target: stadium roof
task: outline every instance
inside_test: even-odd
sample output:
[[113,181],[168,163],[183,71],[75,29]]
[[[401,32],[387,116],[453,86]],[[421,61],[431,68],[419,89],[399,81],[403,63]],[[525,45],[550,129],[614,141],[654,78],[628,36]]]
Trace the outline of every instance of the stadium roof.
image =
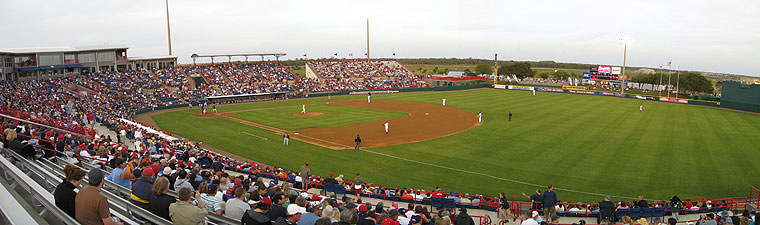
[[190,58],[207,57],[220,57],[241,56],[272,56],[279,57],[286,56],[286,53],[280,52],[271,52],[267,53],[239,53],[219,54],[201,54],[193,53]]
[[154,56],[150,57],[128,57],[128,60],[131,61],[148,60],[154,60],[171,59],[176,59],[179,57],[175,56]]
[[65,52],[75,52],[86,51],[105,50],[128,49],[128,46],[119,44],[104,44],[102,45],[74,46],[68,46],[46,47],[36,47],[14,48],[0,48],[0,52],[6,53],[17,54],[25,54],[42,53]]

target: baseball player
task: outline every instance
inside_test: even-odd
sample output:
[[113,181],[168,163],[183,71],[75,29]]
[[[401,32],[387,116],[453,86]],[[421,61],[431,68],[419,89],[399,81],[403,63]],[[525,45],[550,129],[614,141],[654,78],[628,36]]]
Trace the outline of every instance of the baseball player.
[[389,134],[389,125],[388,121],[385,121],[384,126],[386,135]]
[[204,116],[207,112],[208,111],[204,108],[203,107],[202,114],[204,114]]
[[300,113],[305,114],[306,113],[305,104],[303,104],[302,107],[302,112]]
[[641,103],[639,108],[641,113],[643,110],[643,104],[642,105]]
[[371,95],[373,94],[369,93],[368,92],[367,101],[368,99],[368,104],[371,103]]
[[446,106],[446,98],[443,98],[442,101],[442,105],[445,106]]
[[478,114],[478,123],[481,123],[482,121],[482,114],[480,111]]
[[536,94],[536,93],[535,89],[532,90],[533,96],[537,95]]
[[508,121],[511,121],[512,117],[512,114],[510,110],[509,113]]
[[216,105],[212,105],[213,112],[216,113],[217,113]]
[[287,146],[289,145],[289,140],[290,136],[289,135],[286,131],[283,136],[284,140],[284,145]]

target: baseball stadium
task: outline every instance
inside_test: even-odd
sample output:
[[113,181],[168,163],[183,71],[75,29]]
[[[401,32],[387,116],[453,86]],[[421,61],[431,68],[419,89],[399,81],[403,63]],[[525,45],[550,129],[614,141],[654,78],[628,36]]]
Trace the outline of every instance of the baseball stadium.
[[[631,40],[620,39],[620,63],[564,63],[521,59],[501,53],[453,58],[435,51],[416,57],[397,57],[397,52],[372,53],[394,39],[371,40],[372,32],[390,32],[388,26],[371,27],[370,18],[362,17],[359,29],[362,52],[312,57],[301,48],[295,52],[216,47],[198,42],[180,28],[170,27],[170,9],[182,18],[186,6],[170,6],[168,0],[161,4],[161,21],[165,12],[168,55],[135,57],[131,53],[162,47],[113,44],[24,48],[23,41],[4,40],[0,50],[0,118],[3,130],[0,163],[4,176],[0,177],[0,221],[4,224],[159,224],[380,225],[564,225],[587,224],[752,225],[760,202],[760,193],[753,177],[760,175],[755,159],[760,157],[760,86],[748,76],[674,68],[671,61],[659,66],[647,66],[638,52],[631,52]],[[309,41],[315,46],[339,41]]]

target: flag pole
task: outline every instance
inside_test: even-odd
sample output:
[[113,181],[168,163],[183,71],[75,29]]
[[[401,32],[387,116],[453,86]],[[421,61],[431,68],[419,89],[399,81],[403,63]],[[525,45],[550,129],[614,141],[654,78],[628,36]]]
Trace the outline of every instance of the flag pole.
[[668,99],[670,96],[670,91],[671,77],[671,73],[672,67],[671,65],[672,61],[669,61],[668,64],[669,71],[667,72],[669,72],[667,88],[668,91],[667,94]]
[[677,79],[676,94],[676,98],[678,98],[679,91],[680,75],[680,64],[677,68]]
[[662,88],[661,90],[662,80],[663,70],[662,70],[663,68],[661,64],[660,67],[660,79],[658,89],[658,93],[659,91],[658,97],[662,97],[661,96]]

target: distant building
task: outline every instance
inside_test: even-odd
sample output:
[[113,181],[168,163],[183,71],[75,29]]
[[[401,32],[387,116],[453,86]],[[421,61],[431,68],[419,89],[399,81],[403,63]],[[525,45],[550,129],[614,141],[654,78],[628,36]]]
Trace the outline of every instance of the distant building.
[[171,56],[143,58],[127,58],[127,45],[107,45],[79,46],[43,47],[23,48],[0,48],[0,80],[24,80],[75,75],[88,72],[94,72],[120,70],[130,70],[140,68],[165,68],[175,66],[177,57]]
[[449,71],[447,75],[445,76],[450,77],[463,77],[465,76],[465,72],[463,71]]
[[648,74],[654,74],[655,72],[655,70],[646,68],[642,68],[644,69],[639,69],[636,71],[637,73]]

